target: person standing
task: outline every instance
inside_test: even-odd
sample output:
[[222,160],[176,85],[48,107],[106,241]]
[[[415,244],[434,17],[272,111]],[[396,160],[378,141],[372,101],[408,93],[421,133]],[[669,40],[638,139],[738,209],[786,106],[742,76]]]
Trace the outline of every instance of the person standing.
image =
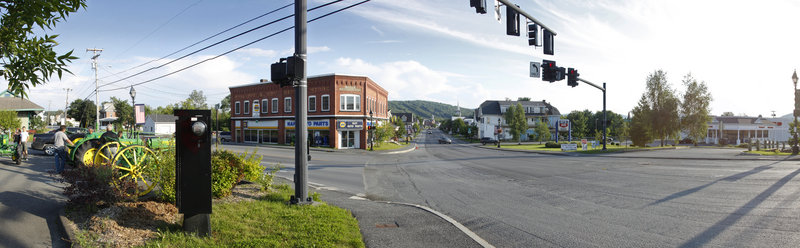
[[20,141],[18,145],[22,147],[21,148],[23,160],[27,161],[28,153],[27,143],[29,136],[29,134],[24,126],[23,126],[20,133]]
[[59,173],[63,172],[66,161],[67,153],[67,149],[64,143],[67,143],[74,147],[74,143],[70,141],[65,132],[66,128],[66,125],[61,125],[58,132],[55,133],[54,138],[54,146],[56,147],[55,162],[55,172]]

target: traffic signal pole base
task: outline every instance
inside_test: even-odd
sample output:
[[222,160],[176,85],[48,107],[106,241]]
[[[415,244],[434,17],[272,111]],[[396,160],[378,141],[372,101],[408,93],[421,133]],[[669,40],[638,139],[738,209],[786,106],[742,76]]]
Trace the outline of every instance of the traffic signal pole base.
[[201,237],[207,237],[211,235],[210,214],[195,214],[191,215],[187,214],[184,214],[183,228],[184,232],[189,233],[193,233]]

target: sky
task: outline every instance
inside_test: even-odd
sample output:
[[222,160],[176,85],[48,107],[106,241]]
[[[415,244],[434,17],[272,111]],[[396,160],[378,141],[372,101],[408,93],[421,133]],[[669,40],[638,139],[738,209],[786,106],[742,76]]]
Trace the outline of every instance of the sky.
[[[791,75],[800,64],[798,60],[800,35],[796,25],[800,12],[800,1],[778,0],[763,1],[619,0],[582,1],[578,0],[510,0],[555,31],[555,55],[543,55],[541,47],[528,46],[524,23],[520,37],[505,35],[505,9],[501,11],[502,21],[498,22],[492,9],[486,14],[477,14],[467,0],[374,0],[308,24],[308,72],[311,76],[331,73],[367,76],[389,91],[389,100],[427,100],[475,108],[484,101],[529,97],[534,101],[546,100],[565,114],[574,110],[602,111],[602,92],[585,84],[573,88],[566,85],[566,80],[550,83],[529,76],[530,61],[555,60],[558,66],[576,68],[584,79],[599,85],[607,83],[607,109],[624,115],[633,109],[644,91],[647,76],[657,70],[666,71],[669,83],[679,95],[685,90],[682,81],[687,74],[706,83],[712,96],[711,113],[717,115],[727,112],[752,116],[786,115],[792,111],[793,101]],[[94,73],[88,48],[104,49],[98,59],[99,99],[102,103],[113,97],[130,100],[129,86],[152,80],[136,86],[136,102],[156,107],[179,102],[187,98],[191,90],[202,90],[211,107],[229,93],[228,87],[256,83],[269,77],[269,65],[293,53],[293,29],[237,50],[241,46],[293,25],[292,18],[261,28],[168,64],[172,60],[247,30],[293,13],[293,6],[280,10],[167,57],[168,55],[255,17],[294,2],[289,0],[252,1],[248,0],[224,1],[200,0],[140,1],[88,0],[86,8],[74,13],[53,29],[38,33],[59,34],[57,50],[62,53],[71,50],[79,57],[69,67],[73,74],[30,89],[29,99],[50,110],[65,108],[65,96],[70,102],[77,98],[94,100]],[[345,1],[309,12],[310,19],[357,2]],[[218,56],[231,50],[235,51],[165,77],[151,80],[198,62]],[[309,9],[332,0],[308,0]]]

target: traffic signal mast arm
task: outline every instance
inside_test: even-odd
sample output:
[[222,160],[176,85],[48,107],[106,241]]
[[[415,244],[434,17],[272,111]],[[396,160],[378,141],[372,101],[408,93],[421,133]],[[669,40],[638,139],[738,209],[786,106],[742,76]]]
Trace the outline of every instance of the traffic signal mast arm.
[[592,86],[604,92],[605,94],[606,89],[588,81],[581,78],[577,78],[577,80],[583,82]]
[[554,35],[558,35],[553,30],[542,23],[532,16],[525,12],[516,5],[512,3],[508,0],[498,0],[498,1],[507,6],[513,9],[518,13],[526,17],[526,18],[542,27],[542,28],[547,30],[553,34]]

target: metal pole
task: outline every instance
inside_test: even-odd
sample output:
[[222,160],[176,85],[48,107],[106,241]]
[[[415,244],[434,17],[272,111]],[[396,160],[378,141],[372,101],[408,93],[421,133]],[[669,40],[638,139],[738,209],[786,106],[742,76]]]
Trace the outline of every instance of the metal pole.
[[497,0],[500,2],[509,7],[513,9],[520,14],[524,16],[528,19],[542,27],[544,29],[548,30],[554,35],[556,35],[556,32],[551,29],[538,20],[527,13],[508,0]]
[[306,36],[307,0],[295,0],[295,56],[299,57],[299,63],[302,63],[302,74],[295,88],[296,97],[295,122],[297,140],[295,143],[295,195],[292,203],[297,204],[307,204],[312,201],[308,197],[307,182],[308,178],[307,157],[308,152],[306,143],[307,139],[307,91],[306,60],[307,56],[306,51]]
[[607,123],[606,108],[606,84],[604,81],[603,86],[603,126],[603,149],[601,150],[607,150],[606,145],[608,139],[607,138],[606,127]]
[[374,131],[375,125],[376,127],[374,120],[373,113],[370,109],[370,119],[371,125],[368,125],[368,126],[370,133],[369,132],[370,137],[369,142],[370,140],[370,151],[374,151]]

